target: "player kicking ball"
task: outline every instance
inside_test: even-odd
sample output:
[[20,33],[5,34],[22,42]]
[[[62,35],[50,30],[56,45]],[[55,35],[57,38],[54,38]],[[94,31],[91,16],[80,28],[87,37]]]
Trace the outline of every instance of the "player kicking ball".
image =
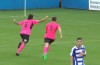
[[45,43],[43,53],[43,59],[46,60],[48,51],[50,47],[50,44],[55,41],[56,35],[57,28],[60,34],[61,39],[62,37],[62,33],[60,25],[56,23],[57,18],[56,17],[52,17],[52,21],[48,23],[47,22],[46,28],[46,32],[44,36],[44,41]]
[[20,35],[22,39],[23,40],[19,43],[17,53],[16,51],[16,56],[19,56],[20,53],[24,48],[26,44],[27,42],[28,44],[30,33],[31,35],[31,30],[33,26],[34,25],[44,21],[49,17],[47,15],[44,19],[38,20],[33,19],[33,15],[31,14],[29,14],[28,19],[24,20],[20,22],[18,22],[14,19],[13,18],[14,23],[18,24],[16,25],[21,25],[22,29],[21,30]]
[[86,56],[86,52],[85,47],[82,43],[82,38],[77,38],[77,45],[73,47],[70,54],[71,58],[71,65],[85,65],[84,62],[84,56]]

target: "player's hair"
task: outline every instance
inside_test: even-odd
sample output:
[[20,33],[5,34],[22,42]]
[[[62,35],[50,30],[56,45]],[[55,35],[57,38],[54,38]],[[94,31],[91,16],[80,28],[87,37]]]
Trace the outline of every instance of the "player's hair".
[[82,38],[80,37],[78,37],[77,40],[82,40]]
[[52,21],[56,21],[58,19],[56,17],[52,17]]
[[33,19],[33,14],[29,14],[28,16],[28,20]]

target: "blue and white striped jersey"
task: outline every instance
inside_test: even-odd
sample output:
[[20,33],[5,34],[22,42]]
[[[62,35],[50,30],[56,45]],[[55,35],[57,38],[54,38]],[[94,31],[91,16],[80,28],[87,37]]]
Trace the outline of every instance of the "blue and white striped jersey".
[[80,52],[84,52],[86,54],[85,46],[83,45],[79,48],[76,46],[73,47],[71,51],[70,56],[73,56],[73,65],[85,65],[84,62],[84,56],[80,56],[80,54],[79,56]]

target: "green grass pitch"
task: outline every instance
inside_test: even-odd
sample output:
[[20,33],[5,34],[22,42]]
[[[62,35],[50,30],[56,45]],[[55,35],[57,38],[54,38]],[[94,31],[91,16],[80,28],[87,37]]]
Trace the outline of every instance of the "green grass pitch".
[[[0,65],[70,65],[70,56],[69,56],[71,48],[76,44],[76,38],[78,37],[82,37],[84,41],[84,45],[86,46],[87,54],[87,55],[85,58],[85,64],[88,65],[100,65],[99,60],[100,62],[100,12],[98,11],[79,10],[69,9],[34,9],[32,10],[27,10],[27,16],[29,13],[33,13],[35,19],[41,19],[45,17],[47,14],[49,17],[49,19],[44,22],[34,26],[34,27],[32,30],[32,34],[31,34],[29,43],[26,46],[18,58],[17,56],[16,58],[15,54],[17,50],[17,46],[19,42],[21,39],[19,35],[19,34],[21,27],[13,23],[12,19],[14,18],[18,21],[20,21],[26,18],[28,18],[23,16],[23,10],[9,11],[0,11]],[[52,16],[56,16],[58,19],[57,23],[58,22],[61,25],[63,34],[63,38],[61,40],[57,31],[57,37],[56,41],[52,44],[49,50],[48,57],[47,55],[47,59],[44,63],[42,56],[43,49],[44,43],[43,38],[45,31],[45,25],[50,21]]]

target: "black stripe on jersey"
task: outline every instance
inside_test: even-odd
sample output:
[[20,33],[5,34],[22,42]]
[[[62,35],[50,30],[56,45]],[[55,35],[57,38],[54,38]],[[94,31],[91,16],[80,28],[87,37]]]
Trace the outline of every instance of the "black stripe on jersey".
[[33,26],[33,23],[30,27],[31,30]]

